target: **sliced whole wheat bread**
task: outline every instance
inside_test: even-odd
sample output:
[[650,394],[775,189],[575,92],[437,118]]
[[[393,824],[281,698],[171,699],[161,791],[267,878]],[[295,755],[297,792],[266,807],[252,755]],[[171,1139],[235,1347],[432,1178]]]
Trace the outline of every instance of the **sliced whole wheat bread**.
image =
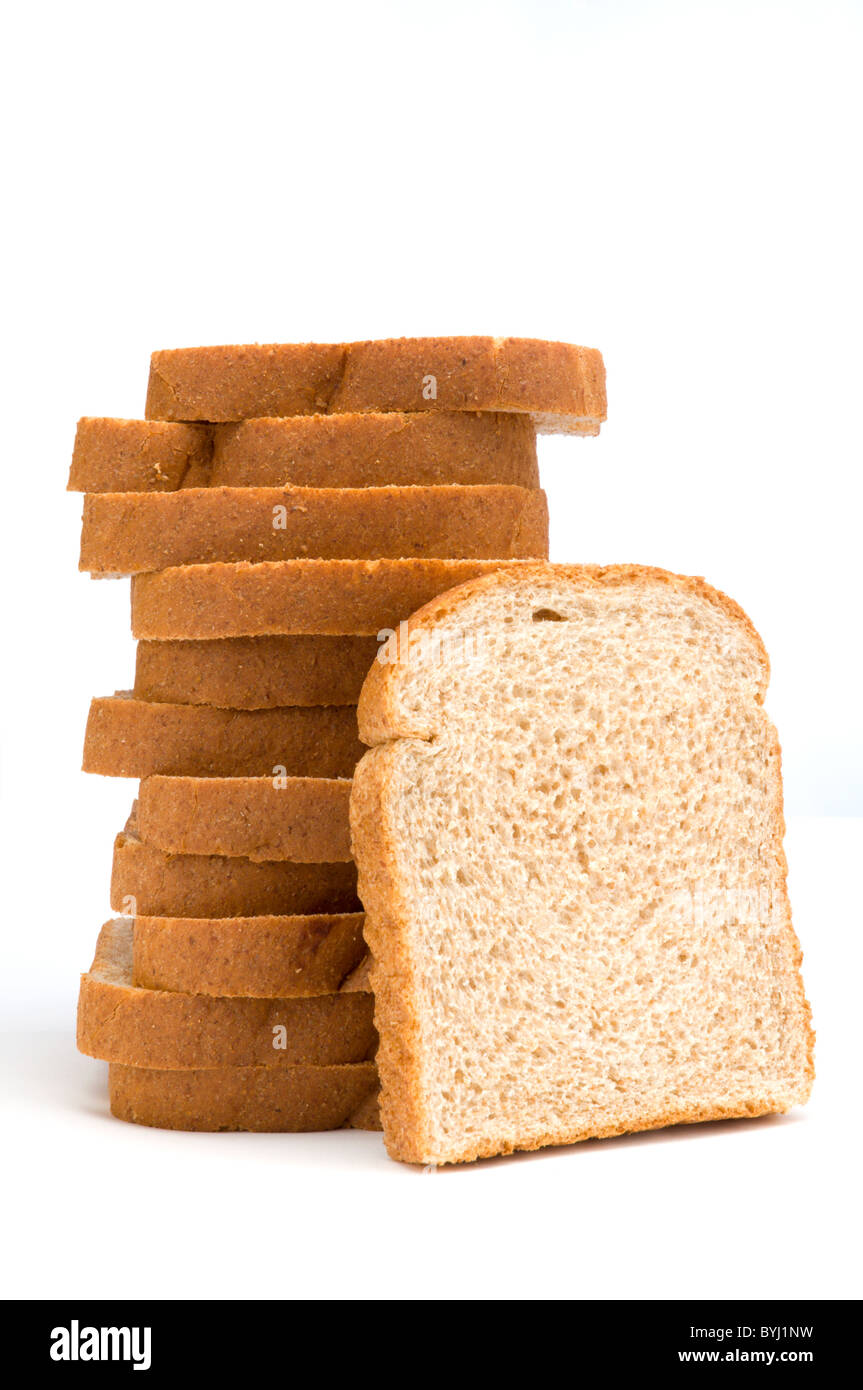
[[210,487],[167,492],[90,493],[84,499],[79,569],[96,574],[115,575],[157,571],[174,566],[242,561],[259,562],[311,557],[324,559],[437,557],[466,559],[545,557],[548,553],[548,518],[546,498],[541,490],[497,486],[459,487],[434,487],[331,489]]
[[355,772],[351,810],[353,842],[373,964],[385,1139],[391,1155],[407,1161],[440,1164],[680,1123],[784,1111],[807,1100],[813,1075],[811,1026],[787,897],[779,745],[763,706],[769,667],[763,645],[741,609],[701,581],[636,567],[591,568],[538,565],[494,573],[438,598],[412,618],[397,664],[373,666],[358,705],[361,735],[372,747]]
[[423,559],[345,560],[298,559],[276,562],[197,565],[175,567],[156,573],[137,575],[132,581],[132,632],[138,638],[162,640],[227,638],[298,634],[331,635],[376,635],[383,629],[394,629],[418,608],[449,588],[501,567],[507,561]]
[[210,428],[205,425],[132,420],[101,417],[84,417],[78,421],[67,490],[83,492],[171,491],[184,485],[190,477],[196,486],[205,486],[210,472],[213,445]]
[[289,344],[218,346],[159,351],[152,354],[146,409],[147,419],[220,422],[265,417],[355,412],[428,411],[513,412],[530,414],[539,431],[595,435],[606,416],[605,371],[599,351],[569,344],[531,339],[479,337],[444,337],[368,341],[345,344]]
[[231,1067],[265,1067],[324,1066],[368,1060],[373,1054],[376,1042],[372,1020],[373,1004],[371,994],[355,991],[327,993],[311,997],[279,998],[237,998],[139,988],[133,985],[132,923],[118,918],[103,925],[90,971],[82,976],[78,1008],[78,1048],[88,1055],[127,1066],[173,1070]]
[[536,489],[539,485],[535,430],[529,417],[515,414],[444,412],[403,412],[304,416],[253,420],[213,426],[213,457],[209,485],[252,486],[359,487],[505,484]]
[[249,420],[236,424],[211,425],[85,417],[78,423],[68,490],[88,492],[170,491],[180,488],[212,486],[341,488],[354,487],[505,484],[533,488],[539,487],[534,426],[528,417],[513,414],[413,413],[318,415]]
[[301,635],[218,639],[210,641],[141,641],[137,646],[134,696],[142,700],[255,710],[287,706],[335,706],[356,705],[363,681],[380,647],[376,637]]
[[113,1064],[109,1066],[109,1095],[111,1111],[118,1119],[158,1128],[191,1131],[311,1132],[347,1128],[379,1130],[377,1071],[372,1061],[333,1066],[238,1067],[185,1070],[161,1070]]
[[284,766],[289,775],[330,778],[350,776],[363,750],[357,735],[355,706],[245,710],[223,709],[200,705],[145,702],[122,691],[115,696],[96,698],[91,702],[84,743],[83,771],[104,775],[142,778],[155,774],[193,776],[254,776],[270,774],[275,766]]
[[215,918],[272,915],[353,913],[361,910],[356,891],[356,870],[353,862],[298,863],[287,860],[255,862],[245,857],[168,853],[140,841],[135,807],[124,830],[115,838],[110,903],[113,911],[129,916],[141,914],[157,917]]
[[137,814],[141,840],[171,854],[243,856],[254,861],[285,859],[308,863],[326,863],[350,860],[349,803],[351,780],[298,777],[168,777],[156,775],[141,780]]
[[336,915],[234,917],[218,919],[190,919],[144,916],[135,917],[133,939],[133,982],[140,987],[207,995],[283,998],[325,994],[340,991],[366,954],[362,912]]

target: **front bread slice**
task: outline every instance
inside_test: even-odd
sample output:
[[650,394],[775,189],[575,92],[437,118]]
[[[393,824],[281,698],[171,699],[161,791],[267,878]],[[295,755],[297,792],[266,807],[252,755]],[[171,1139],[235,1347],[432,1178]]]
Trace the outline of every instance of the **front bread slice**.
[[807,1099],[812,1081],[812,1035],[787,896],[779,745],[762,703],[769,673],[763,645],[740,608],[701,581],[638,567],[595,568],[536,564],[499,570],[442,595],[415,614],[370,672],[359,701],[360,734],[373,747],[356,769],[351,800],[352,837],[373,965],[385,1140],[393,1157],[436,1165],[684,1122],[784,1111]]

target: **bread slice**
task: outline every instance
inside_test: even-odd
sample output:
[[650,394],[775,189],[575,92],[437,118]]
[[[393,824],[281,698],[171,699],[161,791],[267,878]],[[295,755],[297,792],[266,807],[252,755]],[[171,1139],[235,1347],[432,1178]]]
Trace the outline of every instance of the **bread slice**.
[[290,775],[328,778],[350,776],[363,750],[357,736],[356,706],[246,710],[220,709],[199,705],[168,704],[137,700],[125,691],[114,696],[97,698],[91,702],[84,743],[83,771],[111,776],[144,778],[153,774],[196,776],[254,776],[272,774],[275,766],[283,766]]
[[342,344],[289,344],[205,347],[154,352],[152,356],[146,410],[147,419],[223,421],[320,413],[429,411],[512,412],[530,414],[539,431],[595,435],[606,416],[605,371],[599,351],[564,343],[519,338],[453,337],[381,340]]
[[135,577],[132,582],[132,631],[137,638],[162,640],[227,638],[300,634],[335,635],[376,635],[383,629],[394,629],[420,606],[451,587],[498,568],[506,561],[419,559],[341,560],[300,559],[277,562],[182,566]]
[[239,1067],[187,1070],[160,1070],[111,1064],[109,1068],[109,1093],[111,1113],[119,1119],[152,1127],[190,1131],[311,1132],[343,1128],[381,1129],[377,1101],[377,1073],[372,1061],[335,1066],[265,1067]]
[[529,488],[539,488],[535,429],[529,417],[515,414],[441,411],[296,416],[279,419],[254,419],[213,426],[213,457],[209,484],[237,486],[300,486],[318,488],[505,484]]
[[146,989],[133,986],[132,924],[122,918],[106,923],[101,929],[91,970],[82,976],[78,1008],[78,1049],[88,1055],[127,1066],[173,1070],[231,1067],[267,1067],[324,1066],[365,1060],[373,1056],[376,1040],[372,1021],[373,1003],[371,994],[354,991],[324,994],[305,998],[234,998]]
[[299,863],[286,860],[255,862],[243,857],[166,853],[139,840],[136,807],[125,828],[115,839],[110,900],[112,910],[127,915],[143,914],[156,917],[211,918],[358,912],[361,907],[356,892],[356,870],[353,862]]
[[162,570],[172,566],[241,561],[274,561],[306,557],[330,559],[401,557],[507,558],[544,557],[548,555],[548,515],[545,495],[541,490],[495,486],[469,487],[321,489],[291,488],[197,488],[171,492],[87,494],[84,501],[79,569],[96,574],[127,574]]
[[335,915],[234,917],[219,919],[181,919],[168,917],[136,916],[133,926],[133,982],[140,987],[210,995],[257,997],[291,997],[324,994],[339,991],[365,956],[362,912]]
[[201,487],[209,477],[213,446],[211,429],[205,425],[90,417],[85,417],[78,421],[67,490],[85,492],[170,491],[183,486],[190,477]]
[[385,1138],[391,1155],[410,1162],[445,1163],[685,1122],[782,1112],[807,1100],[813,1075],[811,1027],[786,891],[779,745],[762,703],[769,672],[764,646],[740,608],[704,583],[640,567],[535,566],[498,572],[440,597],[412,619],[397,663],[373,667],[358,705],[361,735],[374,746],[356,769],[352,805],[353,842],[373,964]]
[[534,427],[529,417],[512,414],[428,412],[413,413],[317,415],[248,420],[240,423],[210,426],[154,421],[84,418],[78,424],[68,488],[84,492],[170,491],[179,488],[212,486],[341,488],[352,487],[507,484],[535,489],[539,484]]
[[141,781],[138,804],[139,837],[166,853],[241,856],[256,861],[285,859],[308,863],[336,862],[350,859],[349,803],[351,780],[296,777],[169,777],[154,775]]
[[255,710],[286,706],[355,706],[366,674],[380,647],[376,637],[300,635],[171,642],[143,641],[137,644],[134,696],[141,700]]

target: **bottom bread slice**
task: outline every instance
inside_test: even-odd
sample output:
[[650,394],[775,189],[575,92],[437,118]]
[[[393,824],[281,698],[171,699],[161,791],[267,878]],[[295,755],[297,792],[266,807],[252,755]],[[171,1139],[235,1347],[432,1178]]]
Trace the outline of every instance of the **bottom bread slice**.
[[355,989],[301,998],[258,998],[199,995],[140,988],[132,985],[132,923],[118,918],[102,926],[91,971],[82,976],[78,1010],[78,1048],[88,1055],[125,1065],[173,1070],[233,1067],[270,1067],[323,1066],[368,1060],[374,1053],[373,995]]
[[338,1066],[240,1067],[183,1070],[154,1069],[113,1064],[109,1067],[109,1099],[112,1114],[121,1120],[158,1128],[192,1131],[308,1132],[348,1128],[379,1130],[377,1072],[371,1061]]
[[144,843],[138,836],[136,803],[124,829],[115,839],[111,885],[111,908],[126,916],[199,917],[223,918],[241,916],[356,912],[361,908],[356,890],[356,869],[353,862],[301,863],[285,860],[255,862],[242,856],[173,854]]

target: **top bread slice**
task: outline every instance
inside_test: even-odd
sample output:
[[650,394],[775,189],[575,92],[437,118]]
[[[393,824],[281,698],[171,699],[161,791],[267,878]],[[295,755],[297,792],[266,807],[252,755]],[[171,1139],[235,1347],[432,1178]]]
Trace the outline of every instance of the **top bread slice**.
[[359,700],[360,734],[373,747],[356,768],[351,803],[352,841],[372,955],[385,1138],[391,1155],[410,1162],[446,1163],[683,1122],[783,1111],[807,1099],[812,1077],[812,1036],[787,898],[779,746],[763,705],[769,667],[762,643],[740,608],[701,581],[643,568],[525,565],[486,575],[434,600],[412,618],[389,664],[374,663]]
[[530,417],[514,414],[439,411],[300,416],[256,419],[216,425],[84,417],[78,424],[68,485],[69,491],[98,492],[167,491],[204,486],[298,486],[318,488],[500,484],[533,488],[539,487],[535,432]]
[[235,421],[251,418],[351,412],[431,411],[512,412],[530,415],[538,431],[596,435],[606,415],[605,372],[599,351],[564,343],[515,338],[459,337],[380,340],[341,344],[283,344],[205,347],[155,352],[152,356],[146,410],[146,418],[174,421]]

